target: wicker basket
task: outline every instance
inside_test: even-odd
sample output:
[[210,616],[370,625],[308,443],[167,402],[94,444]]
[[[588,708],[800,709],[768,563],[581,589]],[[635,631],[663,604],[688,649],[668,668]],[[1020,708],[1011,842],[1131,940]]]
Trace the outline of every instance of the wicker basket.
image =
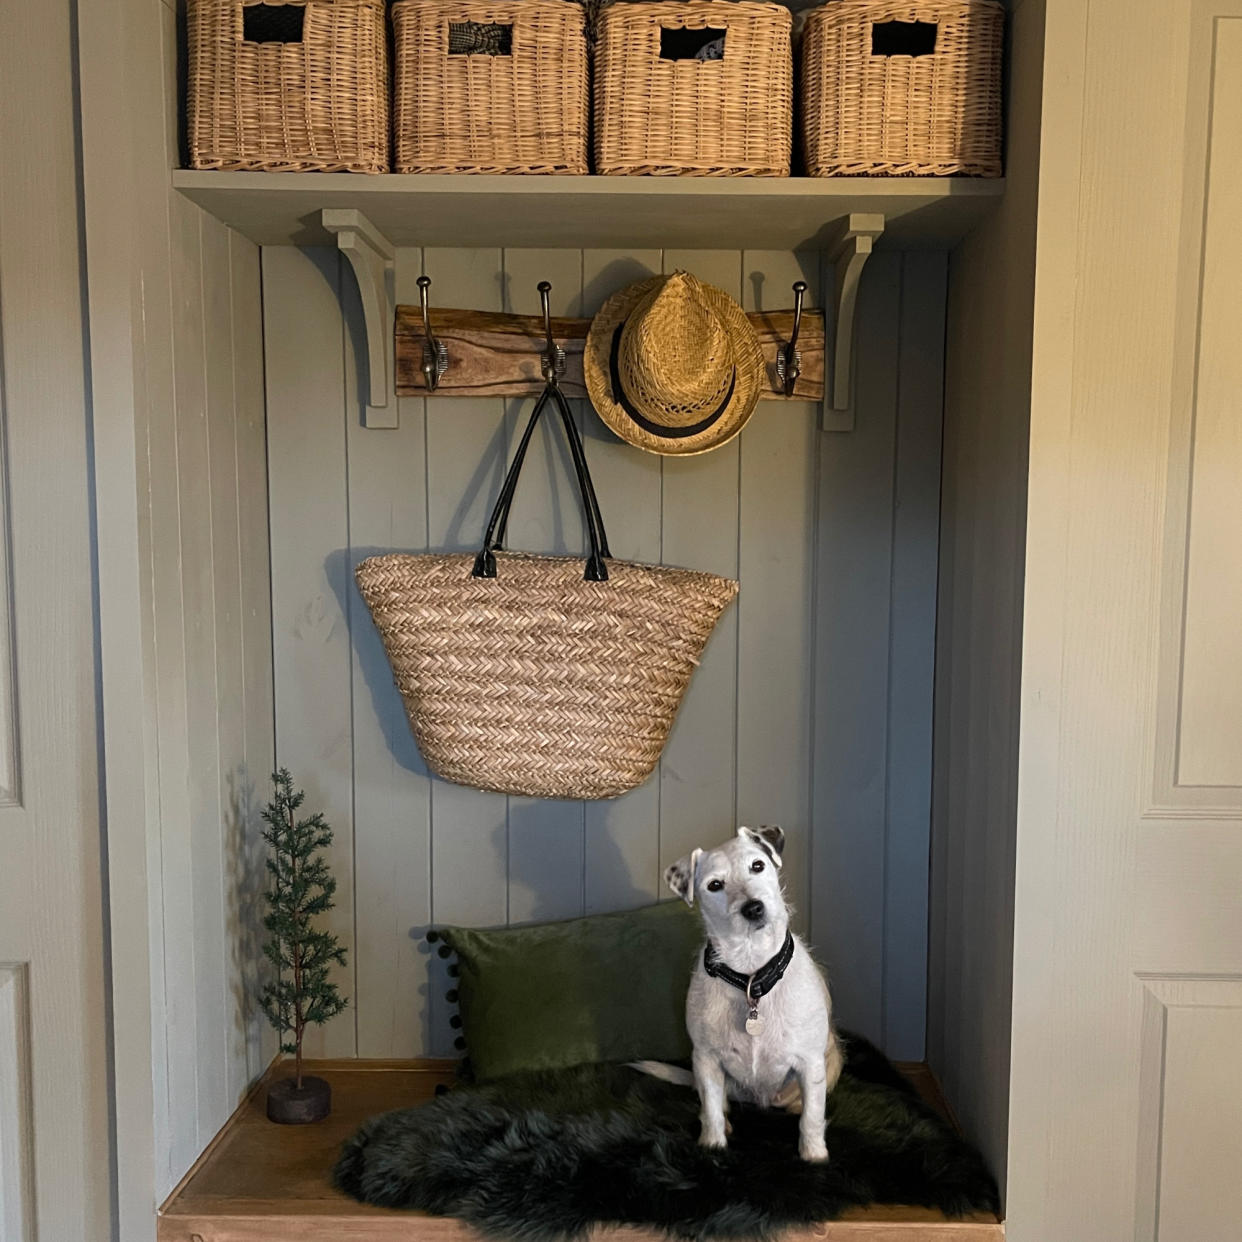
[[[1001,174],[1001,64],[1004,9],[993,0],[955,0],[951,2],[895,3],[878,0],[836,0],[808,14],[802,47],[802,128],[807,169],[811,176],[964,174],[992,178]],[[918,54],[890,51],[913,46]]]
[[403,173],[485,173],[584,174],[588,172],[589,95],[584,8],[569,0],[400,0],[394,5],[396,170]]
[[[694,669],[723,609],[737,595],[738,583],[706,573],[611,559],[574,416],[559,391],[550,386],[537,404],[520,441],[478,554],[384,555],[362,561],[355,578],[381,636],[414,736],[430,769],[448,781],[509,794],[566,799],[611,798],[639,785],[654,769]],[[498,551],[532,432],[550,398],[556,407],[574,459],[591,548],[589,560],[560,556],[537,556]]]
[[280,171],[337,171],[380,173],[387,171],[389,143],[388,74],[384,0],[188,0],[188,130],[192,168]]
[[[686,3],[615,3],[601,10],[595,64],[595,145],[597,172],[614,175],[789,176],[792,139],[792,92],[791,11],[782,5],[721,0],[690,0]],[[672,59],[682,31],[723,31],[723,56],[719,59]]]

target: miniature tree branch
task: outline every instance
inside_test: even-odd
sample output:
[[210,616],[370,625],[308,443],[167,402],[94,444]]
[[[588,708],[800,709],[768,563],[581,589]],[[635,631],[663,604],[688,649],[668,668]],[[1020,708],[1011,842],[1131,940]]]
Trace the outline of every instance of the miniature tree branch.
[[283,768],[273,775],[274,797],[261,814],[265,825],[262,835],[272,851],[266,862],[269,884],[265,897],[269,908],[263,923],[270,936],[263,952],[276,971],[274,979],[265,986],[260,998],[263,1011],[281,1038],[281,1051],[295,1057],[295,1088],[300,1091],[303,1085],[303,1038],[307,1026],[324,1024],[348,1005],[329,976],[333,965],[346,965],[346,953],[335,934],[314,928],[312,920],[332,909],[336,883],[321,852],[332,842],[332,832],[320,812],[300,820],[297,813],[304,800],[304,791],[294,791],[290,772]]

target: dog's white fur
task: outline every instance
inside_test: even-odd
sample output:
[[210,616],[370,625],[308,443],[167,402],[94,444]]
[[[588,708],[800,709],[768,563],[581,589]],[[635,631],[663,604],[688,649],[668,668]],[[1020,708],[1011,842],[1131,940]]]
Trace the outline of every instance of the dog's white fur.
[[[693,1078],[701,1101],[701,1144],[710,1147],[726,1146],[727,1095],[766,1106],[790,1106],[801,1096],[799,1154],[808,1161],[826,1160],[825,1101],[840,1075],[843,1057],[831,1022],[831,1003],[826,981],[801,940],[795,935],[793,956],[781,980],[758,1003],[763,1028],[753,1036],[745,1030],[748,1007],[743,991],[707,973],[700,953],[687,995],[687,1026],[693,1045]],[[711,850],[697,849],[665,870],[665,881],[690,905],[698,904],[708,938],[721,962],[741,974],[752,975],[781,950],[790,923],[780,878],[784,833],[779,827],[739,828],[735,838]],[[756,900],[763,903],[763,917],[756,920],[742,915],[742,906]]]

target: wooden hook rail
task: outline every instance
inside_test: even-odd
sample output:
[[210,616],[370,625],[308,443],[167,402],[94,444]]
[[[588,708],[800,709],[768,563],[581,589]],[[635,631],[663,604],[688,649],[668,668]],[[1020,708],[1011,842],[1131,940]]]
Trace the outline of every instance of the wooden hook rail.
[[[387,238],[357,209],[322,209],[321,223],[353,268],[361,297],[366,333],[368,372],[362,419],[366,427],[395,428],[399,418],[394,395],[516,396],[536,394],[544,381],[543,361],[548,348],[542,317],[459,310],[429,310],[429,280],[419,279],[421,307],[394,306],[395,252]],[[751,313],[767,365],[767,398],[821,401],[821,429],[840,432],[854,429],[851,374],[855,312],[861,272],[886,223],[882,213],[850,212],[841,217],[824,251],[825,277],[831,269],[831,341],[827,340],[824,311],[816,310]],[[567,396],[585,397],[581,356],[590,319],[553,319],[557,347],[566,356],[563,374],[558,356],[557,371]],[[793,293],[799,304],[806,285],[798,281]]]
[[[543,316],[433,308],[429,316],[435,340],[447,355],[448,365],[437,381],[435,396],[536,396],[545,384],[541,368],[547,346]],[[797,340],[801,366],[791,391],[787,394],[782,360],[794,328],[794,310],[750,313],[767,364],[768,386],[761,399],[823,400],[825,319],[821,310],[802,310]],[[397,396],[429,396],[423,370],[427,343],[421,306],[397,305],[395,339]],[[559,383],[570,398],[586,398],[582,359],[590,318],[551,318],[552,338],[565,355],[565,368]]]

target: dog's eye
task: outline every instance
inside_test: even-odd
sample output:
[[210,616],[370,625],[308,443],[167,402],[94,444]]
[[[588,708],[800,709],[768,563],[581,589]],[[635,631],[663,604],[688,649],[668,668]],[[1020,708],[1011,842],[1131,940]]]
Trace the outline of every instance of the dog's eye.
[[706,887],[710,892],[719,892],[725,887],[723,879],[714,879],[709,881]]
[[765,864],[761,859],[756,859],[752,862],[750,870],[754,873],[762,872],[765,868]]

